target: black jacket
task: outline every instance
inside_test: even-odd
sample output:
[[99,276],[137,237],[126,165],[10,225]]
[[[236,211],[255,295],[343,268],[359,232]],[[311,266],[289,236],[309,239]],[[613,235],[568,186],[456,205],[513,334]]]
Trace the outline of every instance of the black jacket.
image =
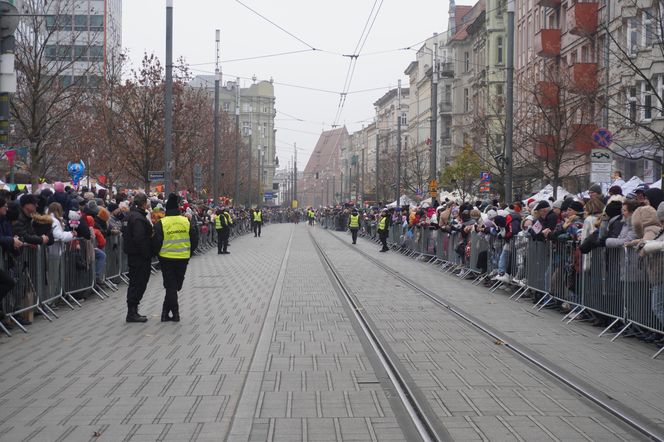
[[[152,250],[154,255],[158,255],[162,247],[164,238],[161,220],[154,225],[154,234],[152,240]],[[199,239],[199,234],[196,226],[191,220],[189,232],[191,249],[190,250],[191,257],[197,248]],[[171,216],[176,216],[181,215],[178,209],[166,210],[166,217]],[[162,259],[172,261],[182,261],[180,260],[175,260],[159,257]]]
[[127,216],[127,225],[124,230],[125,238],[123,238],[124,250],[126,254],[148,259],[153,257],[151,243],[154,231],[152,226],[147,217],[147,213],[137,207],[133,206]]
[[19,215],[13,226],[13,231],[16,236],[18,236],[20,240],[28,244],[37,245],[43,244],[42,237],[36,233],[32,222],[33,222],[32,218],[25,213],[21,207],[19,210]]

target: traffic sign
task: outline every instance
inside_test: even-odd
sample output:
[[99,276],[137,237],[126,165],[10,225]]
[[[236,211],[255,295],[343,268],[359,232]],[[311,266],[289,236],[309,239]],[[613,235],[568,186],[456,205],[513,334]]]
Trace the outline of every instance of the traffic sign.
[[480,181],[483,182],[490,182],[492,179],[492,174],[489,172],[481,172],[480,175]]
[[594,141],[596,145],[602,148],[606,148],[611,145],[613,140],[613,136],[612,132],[605,128],[598,128],[593,132],[592,136]]
[[270,192],[265,192],[264,195],[264,200],[266,201],[274,199],[274,194]]
[[160,182],[164,181],[165,177],[165,173],[162,169],[162,171],[149,171],[148,174],[148,178],[150,182]]

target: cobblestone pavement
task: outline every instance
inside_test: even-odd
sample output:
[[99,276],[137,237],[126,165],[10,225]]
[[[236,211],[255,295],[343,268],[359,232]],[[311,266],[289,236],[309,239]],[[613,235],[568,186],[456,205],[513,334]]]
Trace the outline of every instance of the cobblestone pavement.
[[361,344],[306,235],[305,226],[277,225],[265,227],[262,239],[248,236],[234,240],[230,248],[231,255],[217,255],[214,251],[191,260],[180,300],[182,323],[159,323],[163,292],[160,274],[152,277],[140,311],[150,316],[148,324],[125,324],[125,286],[106,301],[89,298],[80,311],[57,310],[61,317],[51,324],[39,318],[26,335],[16,332],[12,338],[0,337],[0,347],[3,357],[0,372],[0,441],[61,441],[250,440],[406,440],[379,379]]
[[[367,239],[357,243],[361,250],[373,255],[381,255],[380,259],[392,268],[410,276],[424,286],[429,287],[453,304],[543,356],[584,381],[597,387],[601,391],[664,428],[664,385],[661,381],[664,368],[664,358],[653,360],[654,347],[634,340],[621,338],[612,343],[609,337],[598,337],[601,329],[576,321],[568,325],[561,321],[563,315],[551,310],[534,311],[531,300],[516,302],[508,300],[508,296],[502,289],[491,295],[486,288],[475,286],[454,276],[443,274],[432,267],[395,253],[375,253],[378,247]],[[348,240],[345,234],[335,233],[340,238]]]
[[[312,231],[361,303],[439,421],[456,440],[636,440],[636,435],[488,339],[428,303],[322,229],[303,225],[267,225],[262,238],[247,236],[233,241],[230,255],[207,254],[192,259],[181,296],[181,323],[159,323],[163,292],[160,275],[153,276],[140,311],[151,316],[148,324],[125,324],[125,286],[105,302],[91,297],[79,311],[57,310],[61,317],[51,324],[39,318],[26,335],[16,332],[12,338],[0,337],[0,441],[151,441],[160,440],[345,441],[416,440],[416,435],[384,373],[317,254],[308,233]],[[564,327],[550,311],[535,315],[526,305],[512,303],[397,255],[376,253],[385,263],[402,270],[498,328],[561,364],[582,357],[571,369],[592,381],[593,360],[600,381],[621,397],[639,397],[628,388],[643,392],[643,410],[654,404],[664,410],[658,384],[649,392],[643,383],[659,363],[619,342],[612,346],[585,333],[583,326]],[[374,254],[378,246],[361,240],[356,247]]]
[[[507,349],[437,306],[383,271],[322,229],[317,229],[315,235],[359,301],[416,385],[423,392],[442,423],[456,440],[633,440],[639,436],[545,374],[524,362]],[[359,241],[357,246],[445,297],[455,291],[455,298],[467,297],[464,307],[471,315],[483,310],[490,325],[492,316],[497,316],[496,322],[509,332],[525,316],[530,321],[530,313],[498,310],[493,307],[508,301],[495,299],[491,305],[479,300],[480,289],[425,267],[393,253],[377,254],[379,246],[367,241]],[[553,325],[560,327],[559,319],[544,317],[537,320],[530,332],[541,346],[557,347],[560,353],[575,340],[559,341],[550,329]],[[639,366],[639,361],[627,362],[622,355],[621,364]],[[349,243],[351,239],[343,234],[333,233]],[[594,363],[607,365],[604,358],[598,358]],[[601,368],[609,373],[610,366]]]

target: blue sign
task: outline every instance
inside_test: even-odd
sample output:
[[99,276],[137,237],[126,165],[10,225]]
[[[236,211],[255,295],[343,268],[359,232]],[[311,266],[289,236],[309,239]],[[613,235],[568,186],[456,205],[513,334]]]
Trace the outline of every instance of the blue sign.
[[274,199],[275,195],[273,193],[269,192],[265,192],[264,195],[264,200],[270,200]]
[[480,177],[480,181],[483,182],[490,182],[492,179],[492,174],[489,172],[481,172]]
[[607,129],[603,128],[599,128],[593,132],[592,136],[595,143],[598,147],[606,148],[611,145],[613,140],[613,136],[612,132]]

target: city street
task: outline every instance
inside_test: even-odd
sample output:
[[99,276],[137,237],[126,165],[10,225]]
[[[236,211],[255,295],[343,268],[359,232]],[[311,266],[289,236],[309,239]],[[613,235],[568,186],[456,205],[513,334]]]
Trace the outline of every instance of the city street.
[[[163,292],[161,274],[153,275],[140,310],[150,318],[147,324],[124,323],[126,285],[105,301],[90,298],[77,311],[58,309],[60,318],[50,323],[38,317],[28,333],[0,338],[3,359],[0,379],[0,441],[199,441],[214,440],[251,441],[519,440],[646,440],[646,431],[664,438],[664,387],[661,382],[661,360],[651,360],[649,351],[627,340],[601,339],[589,325],[561,324],[559,315],[546,310],[535,312],[528,301],[518,303],[395,253],[377,254],[378,246],[363,238],[353,247],[347,234],[299,224],[271,224],[264,228],[262,237],[244,236],[233,241],[230,255],[217,255],[215,251],[191,259],[180,301],[181,323],[159,323]],[[589,395],[596,395],[595,403],[544,370],[555,369]],[[447,309],[423,296],[412,284],[420,285],[447,303]],[[537,366],[514,349],[535,356],[546,369]],[[502,338],[490,337],[488,329]]]

